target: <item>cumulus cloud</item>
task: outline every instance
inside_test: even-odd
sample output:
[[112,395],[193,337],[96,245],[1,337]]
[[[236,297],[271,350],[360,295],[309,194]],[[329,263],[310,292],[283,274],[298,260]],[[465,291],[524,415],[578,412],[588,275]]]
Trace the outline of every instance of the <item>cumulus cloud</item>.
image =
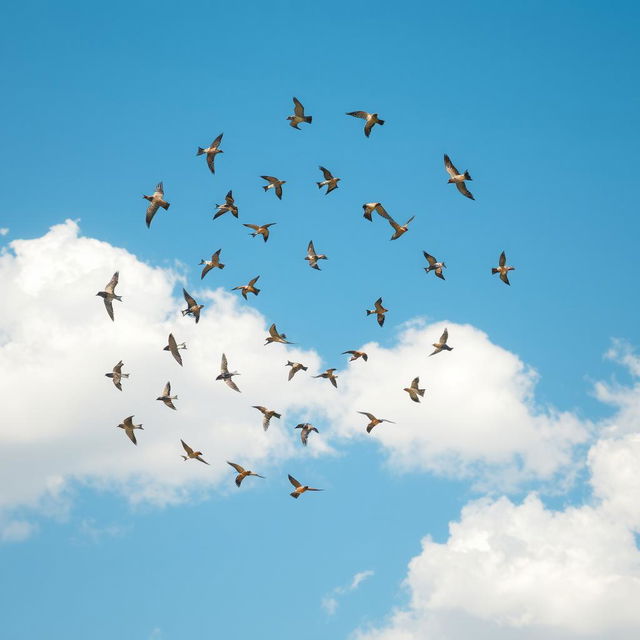
[[355,574],[347,585],[335,587],[330,594],[324,597],[321,603],[328,615],[334,615],[338,609],[339,603],[338,598],[356,590],[360,585],[363,582],[374,575],[374,570],[366,570]]

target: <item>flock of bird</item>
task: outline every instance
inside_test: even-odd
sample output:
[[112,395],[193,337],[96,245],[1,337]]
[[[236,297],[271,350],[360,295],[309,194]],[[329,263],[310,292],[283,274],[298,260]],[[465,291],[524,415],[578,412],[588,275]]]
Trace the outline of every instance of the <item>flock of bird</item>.
[[[394,230],[391,240],[396,240],[407,232],[414,215],[400,226],[378,201],[362,204],[364,218],[371,222],[374,212],[386,220]],[[465,183],[473,180],[468,171],[459,172],[445,153],[444,166],[449,176],[448,183],[454,184],[460,193],[471,200],[475,199]],[[168,210],[171,204],[165,200],[163,182],[159,182],[152,195],[142,195],[149,203],[146,212],[146,224],[149,228],[159,208]],[[114,321],[113,300],[122,302],[122,297],[114,292],[119,281],[119,272],[115,272],[103,290],[95,294],[102,298],[109,317]],[[223,137],[221,132],[207,148],[198,147],[197,156],[204,155],[211,173],[215,175],[215,158],[224,151],[220,147]],[[227,358],[223,352],[217,381],[222,381],[235,392],[241,392],[233,378],[241,374],[236,371],[230,371]],[[364,120],[364,135],[369,138],[375,125],[385,125],[376,112],[354,111],[346,114]],[[299,124],[312,124],[312,116],[306,115],[302,103],[294,97],[294,114],[287,117],[291,127],[300,130]],[[227,213],[238,219],[239,211],[230,189],[223,204],[217,204],[213,220]],[[187,307],[180,313],[193,317],[197,325],[203,305],[199,303],[183,288],[183,294]],[[324,179],[316,183],[319,189],[326,187],[326,195],[338,188],[341,178],[334,176],[327,168],[320,166]],[[427,274],[433,271],[436,277],[444,280],[443,270],[446,263],[423,250],[428,266],[423,268]],[[143,430],[143,424],[134,424],[133,415],[125,418],[117,427],[124,431],[133,444],[137,445],[136,430]],[[508,275],[515,267],[507,265],[505,251],[500,254],[497,267],[492,268],[492,274],[497,274],[505,284],[510,285]],[[171,332],[164,350],[169,351],[179,365],[184,366],[180,351],[187,348],[185,342],[178,343]],[[265,193],[272,189],[278,199],[282,199],[285,180],[265,175],[260,177],[268,183],[263,186]],[[202,259],[199,264],[203,266],[201,280],[213,269],[224,269],[225,265],[220,260],[221,248],[208,260]],[[110,378],[117,389],[122,391],[122,380],[130,376],[122,371],[124,364],[121,359],[106,376]],[[327,256],[316,252],[313,241],[309,241],[305,259],[311,268],[319,270],[318,261],[327,260]],[[264,243],[268,241],[271,228],[276,222],[259,225],[243,223],[251,232],[251,237],[262,236]],[[380,296],[373,304],[373,309],[366,309],[366,316],[375,314],[378,324],[383,327],[387,311]],[[177,395],[171,395],[171,383],[167,382],[157,400],[172,410],[176,410]],[[208,465],[201,451],[195,450],[181,439],[183,461],[196,460]],[[238,290],[246,301],[249,293],[257,296],[261,290],[255,286],[259,278],[259,274],[246,284],[233,287],[232,291]],[[413,402],[419,403],[425,392],[420,386],[419,377],[415,377],[405,391]],[[273,322],[266,337],[265,346],[272,343],[291,344],[284,333],[279,332]],[[247,476],[264,477],[234,462],[226,461],[237,473],[235,480],[237,487]],[[267,432],[272,418],[281,418],[281,414],[265,407],[253,405],[262,415],[262,427]],[[290,494],[295,499],[307,491],[323,491],[298,482],[291,474],[287,476],[294,489]],[[453,349],[448,343],[448,331],[446,327],[438,341],[433,344],[434,349],[430,356]],[[318,429],[310,423],[300,423],[294,429],[299,429],[301,442],[305,447],[312,432],[318,433]],[[383,422],[396,424],[390,420],[377,417],[370,412],[358,411],[369,420],[366,429],[367,433]],[[287,361],[289,382],[300,371],[307,371],[308,367],[300,363]],[[312,377],[326,379],[337,389],[336,368],[331,368]],[[343,355],[351,355],[350,362],[360,359],[367,363],[368,353],[356,350],[346,350]]]

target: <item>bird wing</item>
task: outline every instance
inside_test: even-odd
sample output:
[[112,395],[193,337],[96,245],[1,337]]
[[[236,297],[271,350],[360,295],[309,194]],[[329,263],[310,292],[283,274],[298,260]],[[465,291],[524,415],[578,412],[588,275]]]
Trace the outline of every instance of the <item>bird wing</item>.
[[261,178],[273,184],[279,182],[279,181],[276,177],[270,176],[261,176]]
[[500,275],[500,279],[505,283],[508,285],[510,285],[507,272],[501,272]]
[[293,97],[294,107],[294,111],[295,115],[301,118],[305,117],[304,116],[304,108],[301,102],[295,97]]
[[439,279],[445,280],[441,267],[439,267],[435,269],[435,271],[436,277],[441,278]]
[[225,378],[225,383],[232,389],[238,392],[240,392],[240,390],[233,380],[231,379],[233,378],[227,378],[226,380]]
[[108,298],[103,298],[103,301],[108,314],[110,318],[114,321],[114,316],[113,309],[112,300]]
[[288,474],[288,478],[290,482],[293,486],[297,488],[301,486],[301,483],[295,479],[292,475]]
[[245,469],[241,466],[238,464],[231,462],[227,461],[227,463],[237,471],[237,472],[241,474],[245,472]]
[[277,183],[275,188],[276,196],[280,199],[282,199],[283,190],[282,189],[282,185]]
[[505,251],[502,251],[499,258],[499,266],[501,267],[505,266],[506,262],[506,256]]
[[225,199],[226,204],[231,205],[235,204],[234,203],[234,199],[232,195],[232,190],[228,190],[230,191],[226,194]]
[[228,373],[228,364],[227,359],[225,354],[223,352],[221,360],[221,371],[224,373]]
[[217,136],[211,144],[210,147],[216,149],[218,148],[222,140],[224,134],[222,133],[218,136]]
[[411,388],[417,390],[419,387],[419,377],[417,377],[413,379],[411,384]]
[[171,385],[168,381],[164,387],[162,394],[164,396],[169,396],[171,392]]
[[178,349],[176,341],[173,334],[169,334],[168,342],[169,350],[173,356],[176,361],[182,366],[182,359]]
[[416,215],[412,216],[407,220],[403,226],[407,227],[413,220],[414,220],[415,216]]
[[386,310],[382,305],[382,298],[380,297],[374,304],[374,308],[377,313],[385,312]]
[[193,454],[193,449],[182,440],[181,441],[182,445],[187,454],[190,456]]
[[113,368],[113,373],[117,373],[120,374],[123,366],[123,361],[119,361]]
[[313,243],[313,241],[310,241],[308,245],[307,252],[307,254],[309,258],[313,258],[317,256]]
[[471,193],[466,186],[465,182],[458,182],[457,181],[456,186],[460,193],[461,193],[465,196],[470,199],[475,200],[474,196]]
[[370,137],[370,134],[373,127],[375,123],[373,120],[367,120],[367,121],[364,128],[364,132],[366,137]]
[[446,327],[440,339],[440,344],[446,344],[448,339],[448,330]]
[[152,201],[147,208],[146,213],[146,224],[149,228],[153,218],[158,210],[159,206],[158,202]]
[[216,154],[212,152],[208,152],[206,158],[207,164],[209,168],[212,173],[215,173],[215,158]]
[[105,292],[106,292],[113,295],[119,279],[119,271],[115,272],[110,280],[105,287]]
[[161,195],[162,196],[164,196],[163,182],[161,181],[156,185],[155,192]]
[[356,111],[352,112],[347,112],[346,115],[348,115],[366,120],[369,116],[369,112],[359,111]]
[[358,413],[364,415],[370,420],[374,420],[376,419],[374,415],[372,414],[371,413],[358,411]]
[[433,266],[437,261],[437,259],[433,256],[429,254],[425,251],[423,251],[423,254],[429,263],[430,266]]
[[267,431],[270,424],[270,422],[271,416],[270,416],[267,414],[265,414],[263,418],[263,422],[262,423],[264,431]]
[[133,443],[135,445],[137,445],[137,439],[136,439],[134,431],[129,429],[125,429],[125,432],[126,434]]
[[260,228],[258,225],[253,224],[243,223],[243,226],[250,228],[256,231]]
[[325,180],[333,180],[333,176],[329,170],[324,167],[320,166],[319,168],[322,172],[324,176]]
[[444,153],[444,162],[445,168],[447,172],[451,177],[456,177],[454,176],[460,175],[458,171],[451,161],[448,155]]
[[133,424],[132,420],[134,416],[135,415],[131,415],[124,419],[123,424],[128,427],[131,428],[133,428]]
[[198,305],[197,304],[194,298],[183,288],[183,296],[189,307],[193,307]]
[[278,338],[280,337],[280,335],[277,330],[276,327],[275,323],[274,323],[270,326],[269,331],[269,333],[271,337]]
[[205,265],[202,270],[201,275],[201,279],[203,279],[210,270],[213,269],[213,265],[209,264],[205,264]]

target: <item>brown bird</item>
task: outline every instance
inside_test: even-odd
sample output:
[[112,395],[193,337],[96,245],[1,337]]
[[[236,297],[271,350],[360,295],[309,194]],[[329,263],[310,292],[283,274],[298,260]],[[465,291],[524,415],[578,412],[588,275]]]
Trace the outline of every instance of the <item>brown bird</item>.
[[232,389],[240,393],[240,390],[232,379],[232,377],[236,375],[241,375],[237,372],[229,372],[226,355],[223,352],[221,362],[221,372],[216,378],[216,380],[222,380]]
[[321,270],[317,264],[317,261],[321,259],[328,260],[327,256],[324,254],[317,254],[313,245],[313,241],[310,241],[308,245],[307,251],[307,255],[305,258],[309,263],[310,267],[317,270]]
[[454,183],[456,186],[459,192],[468,198],[474,200],[475,198],[467,188],[465,182],[466,181],[471,181],[472,179],[468,171],[465,171],[462,175],[455,167],[446,153],[444,159],[445,168],[450,177],[447,183]]
[[349,350],[341,353],[344,354],[351,354],[352,356],[349,361],[354,361],[358,359],[358,358],[362,358],[365,362],[368,360],[368,354],[362,351],[353,350]]
[[411,386],[403,389],[403,390],[408,393],[412,401],[420,404],[420,400],[419,398],[424,396],[425,389],[419,388],[419,377],[417,377],[412,380]]
[[506,255],[503,250],[499,258],[499,266],[496,268],[492,268],[492,274],[500,273],[500,278],[505,284],[510,285],[508,277],[508,272],[515,269],[515,267],[506,265]]
[[264,431],[268,430],[271,418],[276,418],[280,419],[282,415],[275,411],[269,410],[265,407],[261,406],[252,406],[260,411],[263,415],[263,427]]
[[225,265],[220,262],[220,257],[221,249],[218,249],[212,256],[210,261],[205,260],[201,258],[199,265],[205,265],[202,270],[201,279],[203,279],[208,272],[214,268],[224,269]]
[[200,317],[200,311],[205,305],[199,305],[191,295],[183,288],[183,294],[184,298],[187,303],[187,309],[182,310],[182,316],[189,315],[193,316],[195,319],[196,325],[199,321]]
[[394,422],[386,419],[379,419],[372,414],[367,412],[358,411],[358,413],[366,416],[370,421],[366,428],[367,433],[370,433],[373,428],[379,424],[386,422],[393,424],[395,424]]
[[166,210],[170,207],[170,203],[166,202],[164,199],[163,181],[157,184],[154,194],[152,196],[144,195],[142,197],[150,202],[146,211],[146,224],[149,229],[152,220],[158,210],[159,206]]
[[185,350],[187,349],[186,343],[184,342],[177,344],[173,334],[169,334],[167,347],[166,345],[162,350],[170,351],[175,360],[177,361],[180,366],[183,366],[182,358],[179,352],[180,349]]
[[316,376],[311,376],[314,378],[324,378],[328,379],[335,388],[337,388],[337,384],[336,380],[338,376],[334,375],[335,368],[331,368],[326,370],[325,372]]
[[202,457],[203,453],[199,451],[195,451],[181,439],[182,445],[187,455],[180,455],[186,461],[190,459],[195,459],[209,466],[209,463],[205,461]]
[[235,463],[227,461],[228,464],[235,469],[239,473],[236,477],[235,482],[238,488],[240,487],[242,482],[245,477],[252,476],[263,478],[265,477],[258,474],[248,470],[246,470],[241,466]]
[[219,147],[223,137],[223,133],[221,133],[211,144],[209,147],[205,148],[198,147],[197,156],[201,155],[206,154],[206,160],[210,170],[213,173],[215,173],[214,163],[216,155],[223,152]]
[[269,237],[269,227],[274,225],[278,223],[270,223],[262,225],[258,225],[243,223],[243,226],[253,229],[255,231],[250,233],[251,237],[255,237],[258,235],[262,235],[264,242],[266,243]]
[[252,293],[257,296],[261,290],[254,286],[257,281],[261,276],[257,276],[249,281],[247,285],[236,286],[231,290],[241,290],[241,294],[247,301],[247,294]]
[[282,333],[282,334],[278,333],[274,322],[269,329],[269,335],[266,339],[265,346],[270,343],[275,342],[286,344],[294,344],[286,340],[286,334]]
[[394,230],[394,234],[391,236],[390,240],[394,240],[400,237],[408,231],[408,226],[413,220],[416,216],[412,216],[404,225],[400,225],[388,214],[384,208],[380,206],[376,209],[379,215],[387,220]]
[[156,400],[161,401],[168,407],[174,410],[177,410],[172,401],[178,399],[177,395],[171,397],[171,385],[168,381],[164,387],[161,397],[156,398]]
[[287,360],[286,366],[292,367],[288,375],[288,381],[292,381],[291,380],[297,372],[301,370],[306,371],[308,370],[308,367],[303,365],[300,363],[295,363]]
[[423,255],[428,260],[429,266],[424,268],[427,274],[431,271],[434,271],[436,276],[437,277],[443,280],[445,279],[443,275],[442,269],[446,268],[446,264],[442,261],[438,261],[435,257],[429,254],[425,251],[423,251]]
[[110,318],[114,321],[113,305],[112,304],[113,300],[122,301],[122,297],[115,294],[115,287],[117,286],[119,278],[119,273],[118,271],[113,274],[111,279],[107,284],[104,291],[97,292],[96,296],[102,297],[105,307]]
[[311,432],[320,433],[314,426],[309,423],[301,423],[296,426],[295,429],[301,429],[301,439],[303,446],[307,446],[308,437]]
[[139,429],[144,430],[142,424],[137,425],[133,424],[132,420],[134,416],[133,415],[124,419],[117,427],[123,429],[128,437],[132,441],[134,445],[137,445],[137,441],[135,435],[134,430]]
[[353,112],[347,112],[346,115],[347,115],[363,119],[365,120],[364,133],[366,137],[369,137],[372,129],[375,124],[384,125],[385,121],[379,118],[377,113],[372,114],[364,111],[355,111]]
[[286,183],[286,182],[272,176],[262,176],[260,177],[270,183],[267,185],[262,185],[265,192],[270,189],[274,189],[278,199],[282,199],[282,192],[283,194],[282,185]]
[[382,306],[382,298],[380,297],[374,304],[374,310],[366,310],[367,317],[368,316],[376,313],[378,325],[382,327],[384,325],[385,317],[385,313],[389,311]]
[[336,178],[332,175],[330,171],[324,167],[321,166],[319,167],[322,172],[324,176],[324,180],[316,183],[320,190],[323,186],[327,186],[327,190],[325,195],[338,188],[338,183],[342,178]]
[[384,211],[384,207],[378,202],[374,202],[370,203],[366,203],[362,205],[363,211],[363,217],[372,222],[372,215],[373,211],[377,211],[381,215],[380,211]]
[[323,491],[323,489],[313,488],[306,485],[301,485],[301,483],[297,481],[294,477],[289,474],[288,475],[289,480],[294,487],[295,487],[294,492],[290,493],[291,497],[295,498],[299,498],[301,494],[307,491]]
[[213,217],[213,220],[217,219],[225,213],[230,212],[234,217],[238,218],[239,211],[235,203],[231,190],[230,189],[225,197],[225,204],[216,204],[217,211]]
[[441,352],[441,351],[445,350],[450,351],[454,348],[447,346],[448,335],[448,331],[446,327],[438,343],[433,343],[435,350],[429,355],[431,356]]
[[290,126],[299,130],[300,130],[299,124],[303,123],[312,123],[312,116],[305,116],[304,112],[304,108],[301,102],[295,97],[293,97],[294,107],[294,115],[286,118],[289,122]]
[[121,378],[129,378],[129,373],[122,373],[123,361],[119,361],[113,368],[111,373],[106,373],[105,376],[111,378],[115,387],[122,392]]

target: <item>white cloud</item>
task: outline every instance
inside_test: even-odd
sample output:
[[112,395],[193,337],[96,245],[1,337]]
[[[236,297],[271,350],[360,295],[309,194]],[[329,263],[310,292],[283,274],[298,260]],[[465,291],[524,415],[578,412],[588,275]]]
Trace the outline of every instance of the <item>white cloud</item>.
[[331,593],[323,598],[321,604],[329,616],[330,615],[334,615],[339,607],[338,597],[339,597],[354,591],[360,586],[360,584],[370,577],[374,575],[374,570],[366,570],[361,572],[356,573],[348,584],[344,586],[339,586],[334,588]]

